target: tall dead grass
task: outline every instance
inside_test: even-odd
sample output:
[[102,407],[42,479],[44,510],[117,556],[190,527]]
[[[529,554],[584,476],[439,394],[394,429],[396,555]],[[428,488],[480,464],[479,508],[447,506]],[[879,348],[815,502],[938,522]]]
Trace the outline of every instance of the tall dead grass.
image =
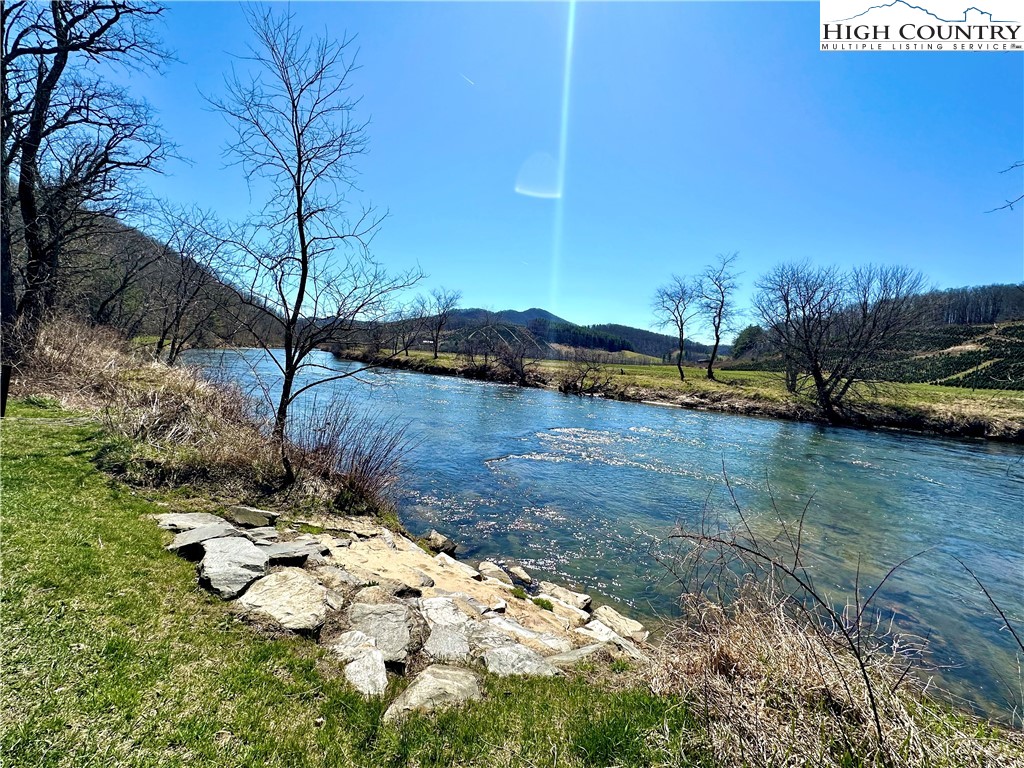
[[847,606],[835,607],[815,585],[802,555],[803,520],[770,533],[749,523],[733,497],[740,522],[729,527],[706,511],[699,530],[678,530],[656,555],[681,583],[683,618],[669,630],[652,671],[651,688],[657,693],[681,695],[690,701],[700,723],[700,740],[720,765],[917,768],[942,767],[1024,766],[1024,734],[955,710],[926,694],[911,670],[922,663],[927,644],[921,639],[898,632],[871,604],[899,564],[866,596],[858,592]]
[[358,413],[345,401],[327,402],[295,413],[284,448],[296,469],[296,483],[284,486],[280,446],[273,441],[261,402],[245,393],[234,381],[214,380],[197,369],[155,362],[112,330],[58,317],[44,325],[36,347],[18,373],[15,393],[20,395],[41,394],[58,397],[64,405],[96,412],[112,438],[100,457],[102,466],[135,484],[150,486],[200,486],[220,497],[252,501],[273,498],[274,504],[358,513],[383,513],[392,511],[391,491],[397,481],[399,465],[408,445],[404,432],[397,424]]

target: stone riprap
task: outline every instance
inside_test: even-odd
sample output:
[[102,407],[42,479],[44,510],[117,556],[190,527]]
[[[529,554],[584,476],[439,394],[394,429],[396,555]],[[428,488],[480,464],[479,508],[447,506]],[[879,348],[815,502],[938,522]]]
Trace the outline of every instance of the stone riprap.
[[[605,605],[592,610],[590,596],[547,581],[536,582],[522,567],[483,560],[477,570],[451,556],[455,544],[439,534],[429,543],[441,552],[433,556],[411,540],[363,518],[327,517],[297,521],[321,527],[323,534],[300,533],[278,521],[276,512],[235,506],[225,513],[233,522],[207,513],[172,513],[154,516],[159,527],[176,534],[168,549],[198,562],[199,583],[226,599],[233,599],[238,613],[261,628],[299,632],[322,644],[350,685],[366,696],[386,695],[389,675],[425,668],[384,713],[387,720],[481,698],[479,670],[500,676],[549,676],[594,657],[649,661],[644,646],[648,633],[640,623]],[[527,585],[541,604],[536,604],[513,584]]]

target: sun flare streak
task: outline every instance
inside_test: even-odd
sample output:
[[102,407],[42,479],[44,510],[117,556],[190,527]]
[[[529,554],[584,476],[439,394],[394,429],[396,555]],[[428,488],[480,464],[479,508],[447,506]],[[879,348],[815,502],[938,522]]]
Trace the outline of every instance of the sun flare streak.
[[550,300],[549,304],[552,310],[557,312],[557,299],[559,290],[564,224],[564,202],[568,139],[569,133],[569,114],[577,0],[569,0],[563,75],[557,177],[554,218],[551,269]]

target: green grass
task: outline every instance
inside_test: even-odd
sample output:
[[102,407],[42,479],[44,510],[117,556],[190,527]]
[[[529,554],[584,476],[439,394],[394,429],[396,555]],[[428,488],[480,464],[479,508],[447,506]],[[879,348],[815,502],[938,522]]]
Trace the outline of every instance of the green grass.
[[533,598],[531,602],[544,610],[553,611],[554,609],[553,603],[549,600],[544,598]]
[[268,639],[234,618],[227,605],[197,588],[194,566],[164,551],[165,535],[145,515],[174,508],[176,496],[164,496],[173,506],[161,506],[108,479],[91,463],[106,439],[94,423],[64,423],[41,417],[68,413],[15,402],[2,423],[3,460],[3,707],[0,726],[0,762],[7,768],[34,766],[78,768],[117,766],[501,766],[708,765],[693,743],[691,715],[679,700],[633,689],[611,690],[574,675],[561,679],[485,679],[486,700],[433,718],[415,716],[398,725],[382,725],[381,714],[405,681],[396,680],[385,699],[366,700],[344,683],[339,665],[311,642],[296,638]]

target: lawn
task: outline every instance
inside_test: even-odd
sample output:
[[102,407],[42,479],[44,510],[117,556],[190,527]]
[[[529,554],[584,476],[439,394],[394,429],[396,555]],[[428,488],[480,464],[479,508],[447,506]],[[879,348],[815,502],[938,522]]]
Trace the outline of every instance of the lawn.
[[690,738],[689,711],[672,697],[656,697],[609,672],[601,673],[611,681],[597,685],[592,669],[561,679],[485,679],[486,701],[432,718],[416,716],[398,725],[382,725],[381,714],[403,683],[397,679],[383,699],[363,699],[340,678],[341,666],[310,641],[294,637],[268,639],[234,617],[226,604],[197,588],[194,566],[164,551],[165,535],[145,515],[168,511],[164,497],[147,498],[99,473],[91,461],[105,440],[97,424],[38,400],[35,406],[15,402],[2,422],[3,686],[0,761],[5,767],[176,766],[479,766],[701,765]]

